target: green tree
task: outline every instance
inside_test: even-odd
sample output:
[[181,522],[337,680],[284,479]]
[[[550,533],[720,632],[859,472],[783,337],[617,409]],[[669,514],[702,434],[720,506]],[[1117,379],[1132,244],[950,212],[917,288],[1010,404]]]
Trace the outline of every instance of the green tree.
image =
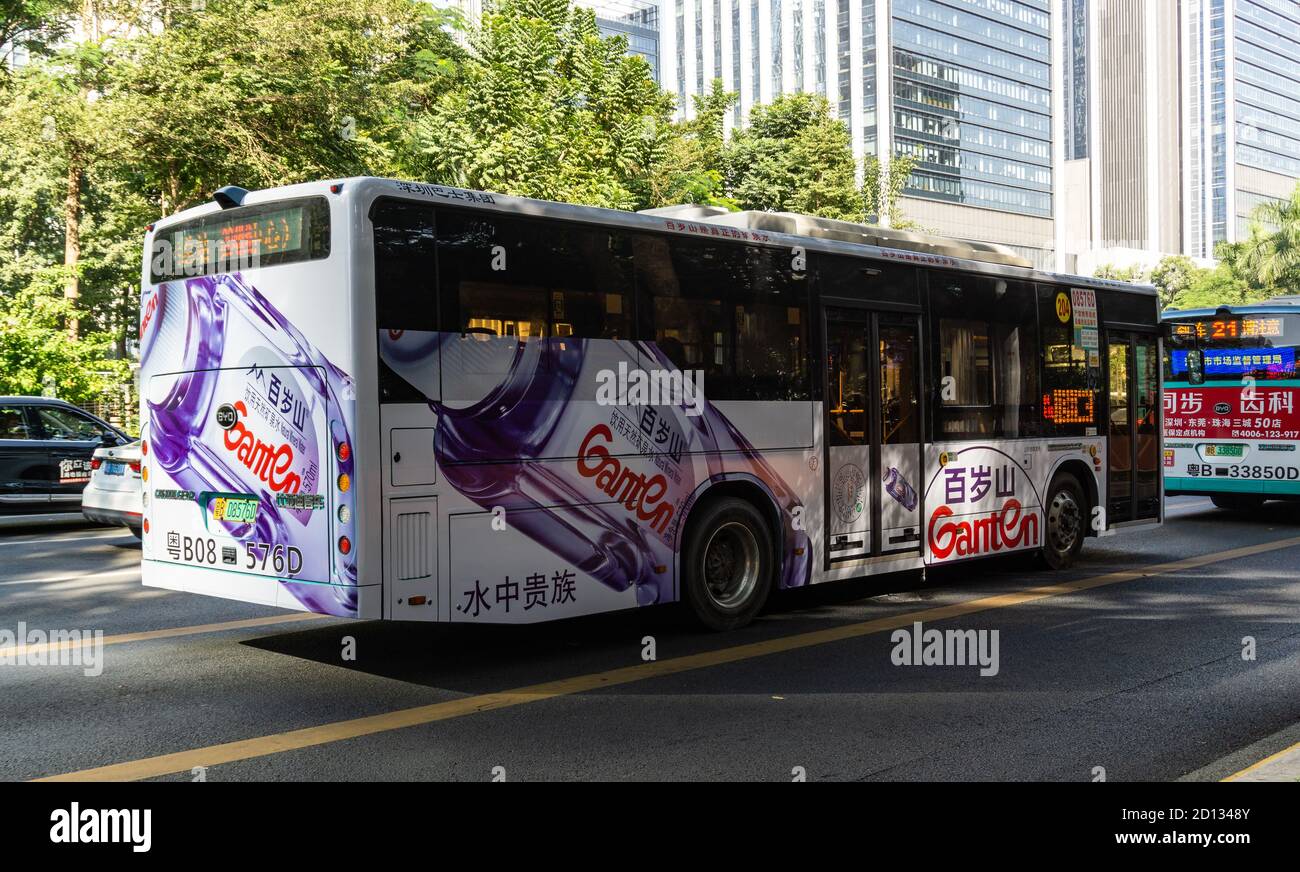
[[856,168],[847,127],[832,116],[825,96],[801,93],[781,96],[769,104],[752,107],[748,127],[735,131],[723,150],[723,172],[727,193],[744,209],[796,212],[855,222],[863,220],[863,197],[855,182]]
[[1147,272],[1139,266],[1120,267],[1112,264],[1102,264],[1095,269],[1093,275],[1098,278],[1133,283],[1142,283],[1148,280]]
[[695,111],[693,118],[671,125],[662,158],[654,164],[646,177],[646,186],[641,198],[650,206],[661,206],[691,203],[737,208],[735,201],[725,195],[722,170],[725,142],[725,117],[735,104],[739,94],[726,91],[720,79],[714,79],[708,94],[693,96]]
[[457,87],[444,93],[414,124],[410,174],[427,180],[515,195],[626,209],[644,206],[648,195],[643,179],[663,157],[673,135],[671,97],[659,89],[644,58],[627,55],[625,38],[602,39],[590,9],[572,7],[568,0],[504,0],[489,7],[469,35],[470,49]]
[[1178,296],[1187,292],[1197,281],[1202,270],[1188,257],[1181,255],[1164,257],[1150,273],[1149,280],[1157,288],[1161,306],[1165,308],[1170,307]]
[[1244,272],[1256,285],[1287,294],[1300,294],[1300,183],[1288,199],[1263,203],[1253,214],[1249,239],[1245,241],[1240,265]]
[[[73,13],[81,6],[80,0],[0,0],[0,47],[8,46],[10,50],[21,49],[33,54],[43,53],[67,34]],[[8,75],[7,55],[0,54],[0,80]]]
[[115,54],[112,70],[112,113],[137,172],[165,215],[207,199],[217,187],[230,183],[252,188],[365,173],[386,174],[396,168],[412,115],[428,106],[454,78],[458,49],[444,28],[449,16],[413,0],[210,0],[199,11],[174,10],[169,27],[124,42]]
[[912,229],[916,224],[903,216],[899,202],[917,162],[911,155],[895,154],[891,158],[888,166],[883,168],[877,156],[869,154],[864,163],[863,203],[866,220],[879,223],[881,216],[888,215],[890,226],[901,229]]

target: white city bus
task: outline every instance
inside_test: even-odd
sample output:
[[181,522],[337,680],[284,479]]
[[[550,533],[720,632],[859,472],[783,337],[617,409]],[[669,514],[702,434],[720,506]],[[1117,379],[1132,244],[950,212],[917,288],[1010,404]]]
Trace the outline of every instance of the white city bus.
[[149,228],[143,277],[141,394],[145,487],[144,584],[337,615],[424,621],[529,622],[684,600],[707,626],[730,629],[750,621],[772,590],[1019,551],[1039,551],[1050,566],[1068,566],[1088,536],[1161,520],[1158,302],[1152,288],[1038,272],[1005,249],[792,215],[681,206],[639,214],[529,200],[426,184],[359,177],[250,193],[235,188]]

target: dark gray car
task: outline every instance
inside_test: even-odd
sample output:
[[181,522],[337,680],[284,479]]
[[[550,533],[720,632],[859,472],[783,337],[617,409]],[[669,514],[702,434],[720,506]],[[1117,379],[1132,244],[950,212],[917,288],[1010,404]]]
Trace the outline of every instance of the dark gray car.
[[81,492],[90,478],[92,454],[98,447],[122,445],[131,440],[125,433],[102,420],[62,400],[37,397],[0,397],[0,513],[24,512],[79,511],[81,506]]

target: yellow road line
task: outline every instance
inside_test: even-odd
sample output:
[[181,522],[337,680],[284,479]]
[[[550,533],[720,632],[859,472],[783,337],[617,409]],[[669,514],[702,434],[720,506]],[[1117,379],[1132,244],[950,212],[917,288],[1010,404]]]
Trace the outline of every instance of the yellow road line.
[[138,780],[269,755],[591,691],[884,632],[920,622],[934,622],[1149,577],[1173,573],[1300,545],[1299,536],[1272,542],[1005,594],[825,629],[543,683],[237,741],[46,777],[38,780],[95,781]]
[[[313,613],[293,613],[207,624],[177,627],[108,636],[101,638],[104,646],[192,635],[266,626],[308,620],[317,620],[327,616]],[[93,637],[82,631],[80,640],[63,640],[32,645],[22,644],[0,648],[0,658],[14,657],[18,658],[26,656],[92,646],[96,643]]]
[[1234,781],[1240,777],[1275,761],[1282,757],[1287,755],[1300,748],[1300,741],[1290,746],[1222,779],[1222,782],[1229,782]]

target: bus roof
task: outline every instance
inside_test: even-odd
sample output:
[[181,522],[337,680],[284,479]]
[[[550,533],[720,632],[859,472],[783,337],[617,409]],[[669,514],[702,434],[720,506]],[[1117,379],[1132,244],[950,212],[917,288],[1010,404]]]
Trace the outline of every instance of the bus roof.
[[1227,314],[1231,315],[1242,314],[1292,314],[1297,312],[1300,305],[1300,296],[1282,296],[1254,304],[1226,305],[1210,308],[1165,311],[1162,315],[1162,320],[1173,320],[1201,318]]
[[[740,241],[734,234],[713,234],[713,228],[757,230],[759,238],[741,237],[747,241],[786,247],[798,244],[810,250],[833,252],[925,267],[948,268],[1025,280],[1109,290],[1154,297],[1158,294],[1153,286],[1092,277],[1085,277],[1037,269],[1010,249],[995,244],[919,234],[790,213],[728,212],[711,207],[675,206],[636,212],[555,202],[433,184],[374,177],[352,177],[250,191],[243,205],[254,205],[291,197],[330,195],[361,198],[387,196],[503,212],[639,230],[675,232],[687,237],[707,236]],[[154,233],[169,225],[220,210],[213,201],[158,220]]]

